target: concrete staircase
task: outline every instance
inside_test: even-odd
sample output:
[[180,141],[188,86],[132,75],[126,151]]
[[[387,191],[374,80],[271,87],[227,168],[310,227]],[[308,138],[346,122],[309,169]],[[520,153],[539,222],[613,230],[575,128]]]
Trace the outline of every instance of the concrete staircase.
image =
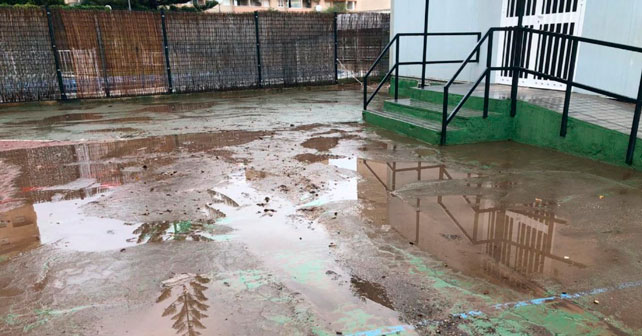
[[[410,136],[432,144],[439,144],[441,135],[441,128],[443,95],[442,91],[430,91],[417,88],[416,81],[404,80],[400,82],[400,97],[407,97],[396,100],[388,100],[384,102],[383,111],[377,111],[369,110],[363,111],[364,120],[372,124]],[[447,131],[447,144],[459,144],[506,140],[511,139],[512,119],[509,115],[509,107],[508,102],[503,104],[496,101],[490,104],[488,118],[483,118],[483,100],[472,96],[449,125]],[[462,97],[459,95],[450,95],[449,106],[449,114]],[[394,95],[395,88],[391,86],[391,95]]]

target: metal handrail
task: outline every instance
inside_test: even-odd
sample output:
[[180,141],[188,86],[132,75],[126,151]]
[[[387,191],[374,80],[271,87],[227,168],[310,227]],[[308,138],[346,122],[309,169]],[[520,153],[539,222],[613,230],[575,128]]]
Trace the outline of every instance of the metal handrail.
[[462,108],[464,104],[467,100],[472,94],[483,78],[487,76],[490,70],[490,69],[487,68],[479,77],[471,88],[456,106],[452,112],[447,116],[447,122],[450,123],[454,117],[455,117],[457,112]]
[[[399,70],[400,66],[431,64],[444,64],[461,63],[463,60],[450,60],[411,62],[399,62],[399,45],[401,37],[434,36],[476,36],[478,41],[481,39],[481,32],[434,32],[432,33],[397,33],[382,50],[364,77],[363,84],[363,109],[366,110],[369,104],[380,90],[392,74],[393,70],[396,72],[395,79],[395,100],[398,100],[398,86]],[[395,44],[396,54],[395,63],[389,70],[372,94],[373,95],[368,96],[368,79],[377,66],[389,51],[393,44]],[[475,63],[479,62],[479,53],[474,53],[465,61]],[[473,60],[472,58],[473,54],[477,56]]]
[[[482,79],[486,76],[486,86],[484,96],[484,118],[487,117],[488,109],[489,87],[490,75],[492,71],[498,71],[509,70],[513,72],[513,76],[517,76],[523,72],[561,83],[566,84],[566,90],[560,132],[560,136],[566,136],[570,99],[573,86],[582,89],[630,103],[635,103],[634,115],[630,133],[625,162],[631,166],[642,112],[642,74],[640,81],[637,98],[634,98],[574,81],[574,75],[578,44],[581,42],[623,50],[642,53],[642,47],[627,45],[594,39],[523,27],[516,26],[514,27],[493,27],[482,37],[466,59],[462,63],[453,76],[444,87],[442,122],[441,145],[445,144],[447,127],[480,83]],[[493,32],[498,31],[509,31],[514,30],[518,34],[534,33],[564,39],[572,42],[572,49],[568,75],[567,79],[562,78],[526,68],[516,64],[510,67],[491,67]],[[479,49],[487,38],[489,42],[487,61],[487,65],[484,71],[456,106],[452,112],[448,114],[448,95],[449,89],[463,69],[469,62],[473,54],[479,53]],[[516,101],[516,94],[512,92],[511,99]],[[524,46],[518,45],[521,50]]]
[[485,41],[488,37],[491,32],[492,28],[487,32],[483,35],[483,36],[478,42],[468,56],[461,64],[460,66],[452,77],[445,85],[445,87],[450,87],[470,60],[472,59],[473,55],[478,54],[479,49],[480,47]]

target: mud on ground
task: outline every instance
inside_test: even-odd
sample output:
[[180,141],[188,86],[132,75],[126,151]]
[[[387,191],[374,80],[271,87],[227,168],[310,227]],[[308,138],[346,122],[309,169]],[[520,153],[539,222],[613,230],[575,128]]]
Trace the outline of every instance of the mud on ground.
[[457,335],[513,334],[641,334],[642,254],[638,244],[642,233],[642,174],[513,143],[501,143],[441,148],[425,145],[360,123],[360,92],[348,91],[290,92],[235,98],[203,95],[177,96],[171,101],[127,100],[78,108],[47,106],[16,118],[15,106],[1,113],[0,151],[0,335],[42,335],[314,335],[452,334]]

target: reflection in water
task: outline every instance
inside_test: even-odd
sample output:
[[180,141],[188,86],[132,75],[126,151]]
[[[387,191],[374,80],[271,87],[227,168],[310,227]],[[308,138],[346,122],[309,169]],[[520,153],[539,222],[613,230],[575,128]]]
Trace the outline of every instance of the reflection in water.
[[200,330],[207,329],[200,320],[209,316],[205,314],[210,306],[206,304],[207,298],[203,293],[208,287],[204,286],[211,280],[203,276],[191,274],[180,274],[170,279],[163,282],[163,289],[156,302],[161,303],[176,294],[176,299],[168,306],[163,310],[162,317],[167,317],[174,321],[172,326],[178,334],[186,336],[194,336],[201,335]]
[[154,243],[171,240],[184,241],[211,241],[210,234],[210,230],[207,229],[206,224],[198,223],[194,223],[191,221],[181,221],[172,223],[165,221],[159,222],[144,223],[132,232],[137,235],[137,242],[138,244],[151,242]]
[[39,244],[40,236],[39,230],[37,224],[37,216],[32,204],[21,206],[0,213],[0,256],[6,254],[12,254],[21,251],[26,250]]
[[[420,162],[379,162],[359,160],[358,171],[372,181],[376,181],[385,188],[385,199],[379,201],[387,203],[386,215],[387,223],[413,244],[432,253],[454,268],[475,273],[480,273],[494,280],[508,281],[518,286],[524,285],[525,278],[538,274],[556,276],[570,267],[585,268],[580,258],[591,256],[590,251],[578,253],[582,248],[577,242],[566,240],[558,234],[560,224],[567,222],[554,214],[555,204],[537,199],[528,204],[513,204],[504,206],[471,191],[482,187],[499,187],[494,185],[482,186],[475,174],[450,172],[444,165],[431,165]],[[470,181],[461,192],[418,197],[408,200],[394,196],[391,192],[411,183],[422,181],[443,181],[463,180]],[[360,191],[360,198],[372,200],[372,194]],[[573,260],[567,256],[575,252]],[[510,188],[504,184],[501,188]],[[382,215],[370,214],[375,217]]]
[[[176,159],[171,156],[159,156],[155,154],[183,152],[202,152],[225,146],[249,142],[261,136],[264,132],[221,132],[219,133],[189,134],[144,138],[109,142],[86,143],[67,145],[45,145],[33,148],[23,148],[0,151],[0,234],[0,258],[38,246],[39,239],[43,228],[38,229],[38,220],[45,221],[51,216],[48,212],[39,213],[38,209],[51,209],[52,207],[33,206],[37,204],[43,205],[68,200],[87,199],[119,186],[139,181],[154,168],[171,163]],[[207,240],[202,237],[200,224],[182,222],[170,224],[152,223],[144,224],[136,231],[146,239],[165,239],[168,231],[172,232],[172,239]],[[52,225],[65,224],[66,220]],[[224,214],[215,213],[218,217]]]

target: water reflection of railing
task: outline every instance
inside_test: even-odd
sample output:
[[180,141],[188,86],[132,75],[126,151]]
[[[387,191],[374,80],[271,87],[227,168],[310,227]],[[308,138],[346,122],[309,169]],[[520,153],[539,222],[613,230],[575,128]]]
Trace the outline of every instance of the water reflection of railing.
[[[428,246],[435,241],[435,237],[421,237],[422,218],[447,218],[467,240],[470,246],[482,246],[482,252],[496,262],[522,274],[545,273],[545,260],[552,260],[579,267],[586,267],[583,264],[553,253],[556,225],[567,223],[562,219],[557,217],[550,207],[554,205],[538,199],[529,204],[512,205],[508,207],[495,206],[493,202],[472,191],[470,188],[457,195],[438,195],[431,197],[418,197],[411,201],[401,200],[410,208],[414,209],[414,238],[408,228],[399,230],[400,218],[389,218],[390,225],[415,244],[421,247]],[[422,181],[436,181],[460,179],[468,179],[479,176],[469,173],[450,173],[445,165],[426,164],[419,162],[378,162],[363,160],[359,161],[389,193],[407,184]],[[487,261],[482,261],[482,267],[488,272],[500,272],[496,265],[492,265]],[[389,213],[394,212],[390,207],[404,207],[388,195]],[[438,206],[445,216],[437,215],[428,211],[434,205]],[[482,188],[482,182],[475,181],[464,184],[468,187]]]

